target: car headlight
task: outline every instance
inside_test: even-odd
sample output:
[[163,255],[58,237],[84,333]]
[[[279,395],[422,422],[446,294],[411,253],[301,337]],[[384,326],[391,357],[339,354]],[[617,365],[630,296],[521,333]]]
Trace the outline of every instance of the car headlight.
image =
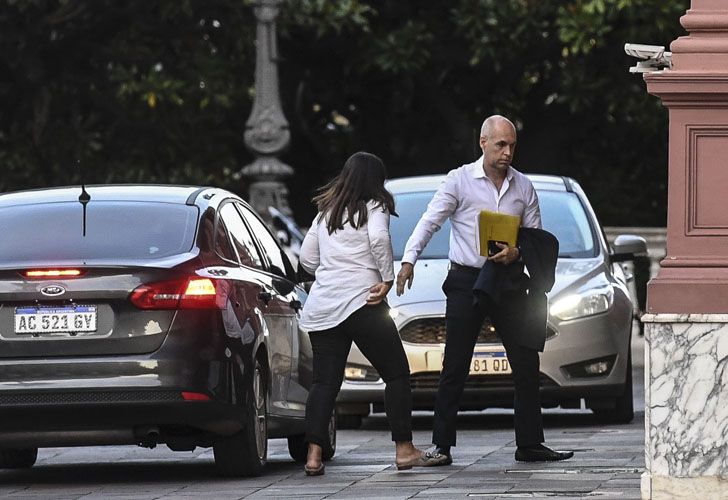
[[363,380],[366,378],[367,372],[366,368],[362,367],[354,366],[347,366],[345,369],[345,378],[348,380]]
[[562,320],[567,320],[594,315],[607,311],[613,303],[614,293],[611,286],[606,286],[598,288],[587,290],[561,298],[554,302],[549,309],[550,314]]
[[345,379],[349,381],[370,382],[374,382],[379,381],[380,377],[377,371],[373,367],[369,367],[347,363],[345,370]]

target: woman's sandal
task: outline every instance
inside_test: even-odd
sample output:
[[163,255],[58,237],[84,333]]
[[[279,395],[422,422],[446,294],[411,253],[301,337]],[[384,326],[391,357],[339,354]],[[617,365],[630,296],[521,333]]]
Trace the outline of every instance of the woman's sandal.
[[304,469],[307,476],[317,476],[324,475],[325,470],[325,466],[323,462],[323,460],[317,468],[309,468],[307,464]]
[[425,466],[425,459],[424,453],[417,457],[404,462],[399,463],[395,462],[396,467],[398,471],[406,470],[410,470],[414,467],[420,467]]

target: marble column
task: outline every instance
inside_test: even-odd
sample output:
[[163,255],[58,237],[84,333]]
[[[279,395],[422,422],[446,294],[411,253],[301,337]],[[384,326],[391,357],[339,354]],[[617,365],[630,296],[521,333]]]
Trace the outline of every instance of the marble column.
[[662,100],[670,114],[667,251],[658,273],[648,286],[648,314],[644,316],[646,344],[645,382],[646,386],[646,470],[642,482],[643,498],[696,498],[709,499],[728,498],[728,213],[725,200],[728,195],[728,2],[724,0],[692,0],[691,7],[679,21],[690,34],[672,42],[673,68],[644,75],[648,91]]

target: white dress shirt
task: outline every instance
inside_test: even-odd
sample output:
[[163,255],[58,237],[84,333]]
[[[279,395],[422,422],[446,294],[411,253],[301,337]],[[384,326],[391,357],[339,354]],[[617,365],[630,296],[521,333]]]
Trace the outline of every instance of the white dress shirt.
[[365,305],[371,287],[379,282],[394,280],[393,256],[389,225],[390,213],[376,202],[370,200],[367,204],[368,222],[356,230],[349,222],[330,235],[321,212],[316,216],[302,244],[299,263],[307,272],[315,275],[315,280],[303,309],[299,323],[303,331],[322,331],[338,325],[354,312]]
[[444,221],[449,217],[452,228],[449,241],[449,260],[461,265],[481,268],[487,259],[479,254],[478,219],[480,211],[484,210],[520,216],[522,227],[541,228],[541,217],[537,194],[530,180],[510,165],[500,191],[484,172],[482,155],[479,160],[450,171],[435,194],[406,244],[402,261],[414,264],[434,233],[439,230]]

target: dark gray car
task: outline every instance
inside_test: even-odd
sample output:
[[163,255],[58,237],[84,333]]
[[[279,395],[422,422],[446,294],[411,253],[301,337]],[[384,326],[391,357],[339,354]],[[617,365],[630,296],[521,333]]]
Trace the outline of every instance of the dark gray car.
[[[79,187],[0,194],[0,467],[29,467],[35,462],[38,447],[113,444],[166,445],[173,450],[193,450],[196,446],[213,447],[216,465],[226,475],[259,475],[266,461],[268,437],[287,437],[292,457],[305,460],[306,446],[303,439],[305,404],[312,377],[310,340],[298,328],[297,314],[307,294],[293,283],[294,269],[263,221],[236,195],[219,189],[169,186],[91,186],[84,191]],[[335,429],[332,422],[331,437],[335,444]]]

